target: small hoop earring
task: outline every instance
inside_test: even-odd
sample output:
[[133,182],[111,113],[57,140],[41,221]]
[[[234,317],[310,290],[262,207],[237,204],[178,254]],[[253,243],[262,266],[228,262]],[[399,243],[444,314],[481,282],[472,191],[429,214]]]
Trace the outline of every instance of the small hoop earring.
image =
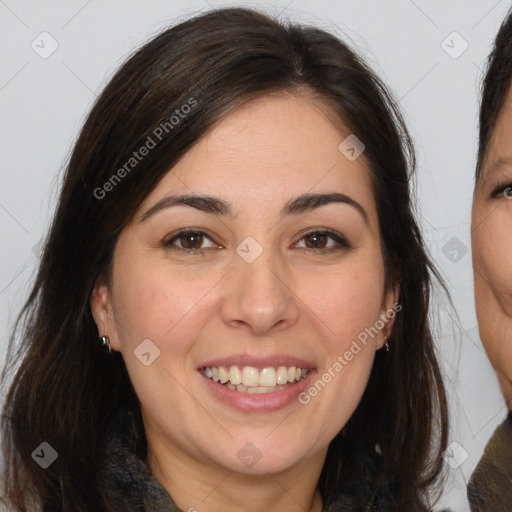
[[112,352],[111,347],[110,340],[108,336],[102,336],[101,339],[102,345],[107,347],[110,353]]

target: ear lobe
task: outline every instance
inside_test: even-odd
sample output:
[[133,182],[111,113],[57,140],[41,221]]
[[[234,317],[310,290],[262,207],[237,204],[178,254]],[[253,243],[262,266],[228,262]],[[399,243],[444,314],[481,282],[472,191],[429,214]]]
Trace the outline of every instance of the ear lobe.
[[110,301],[110,293],[107,285],[99,278],[91,294],[90,303],[91,312],[97,327],[98,333],[98,337],[107,336],[111,339],[111,349],[118,350],[117,338],[117,334],[115,330],[115,323],[113,320],[113,314]]
[[394,324],[394,320],[398,312],[402,309],[400,304],[398,303],[399,293],[399,285],[392,287],[386,292],[382,306],[382,311],[380,318],[384,325],[380,331],[377,341],[377,348],[380,349],[386,344],[391,333]]

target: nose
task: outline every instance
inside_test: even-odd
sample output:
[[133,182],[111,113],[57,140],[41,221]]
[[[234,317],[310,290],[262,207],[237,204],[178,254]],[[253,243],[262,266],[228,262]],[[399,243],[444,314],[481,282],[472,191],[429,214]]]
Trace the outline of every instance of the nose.
[[223,298],[221,310],[222,319],[226,325],[247,330],[255,335],[267,335],[277,330],[288,328],[297,323],[300,316],[299,299],[293,289],[292,276],[286,270],[286,266],[284,262],[279,263],[270,250],[265,250],[253,263],[248,263],[235,254],[234,267],[229,273],[223,287]]

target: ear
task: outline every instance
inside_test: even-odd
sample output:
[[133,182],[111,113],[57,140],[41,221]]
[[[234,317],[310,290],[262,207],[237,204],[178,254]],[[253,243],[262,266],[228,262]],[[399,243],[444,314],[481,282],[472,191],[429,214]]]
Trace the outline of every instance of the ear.
[[102,336],[108,336],[110,340],[111,349],[119,351],[119,341],[111,301],[111,297],[109,288],[102,278],[98,278],[90,298],[90,308],[98,330],[98,335],[101,339]]
[[386,291],[383,299],[381,313],[379,316],[380,321],[378,325],[383,328],[379,329],[379,334],[377,338],[377,349],[380,349],[387,343],[393,327],[395,318],[398,313],[403,307],[398,303],[399,293],[399,286],[398,284],[394,286],[390,286],[388,290]]

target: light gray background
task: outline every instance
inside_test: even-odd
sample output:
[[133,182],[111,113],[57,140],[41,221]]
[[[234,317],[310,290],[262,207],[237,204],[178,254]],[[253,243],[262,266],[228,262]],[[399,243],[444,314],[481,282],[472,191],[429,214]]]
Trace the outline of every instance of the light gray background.
[[[418,150],[418,176],[416,184],[420,219],[428,246],[453,295],[455,310],[451,309],[441,294],[435,297],[432,313],[450,395],[452,410],[451,441],[458,443],[447,457],[448,484],[436,510],[447,507],[456,512],[468,511],[464,487],[494,429],[506,417],[504,403],[479,339],[473,301],[470,241],[470,214],[477,139],[477,110],[481,72],[493,38],[510,5],[510,0],[433,0],[318,0],[311,2],[300,0],[268,2],[146,1],[93,0],[45,1],[0,0],[0,111],[2,119],[0,189],[0,313],[1,349],[5,353],[7,333],[26,294],[36,267],[37,244],[50,223],[62,169],[82,121],[98,93],[129,52],[164,27],[210,8],[231,5],[260,6],[271,14],[313,24],[333,32],[360,50],[399,99]],[[59,43],[56,51],[44,60],[30,45],[45,30]],[[460,56],[465,40],[469,46]]]

